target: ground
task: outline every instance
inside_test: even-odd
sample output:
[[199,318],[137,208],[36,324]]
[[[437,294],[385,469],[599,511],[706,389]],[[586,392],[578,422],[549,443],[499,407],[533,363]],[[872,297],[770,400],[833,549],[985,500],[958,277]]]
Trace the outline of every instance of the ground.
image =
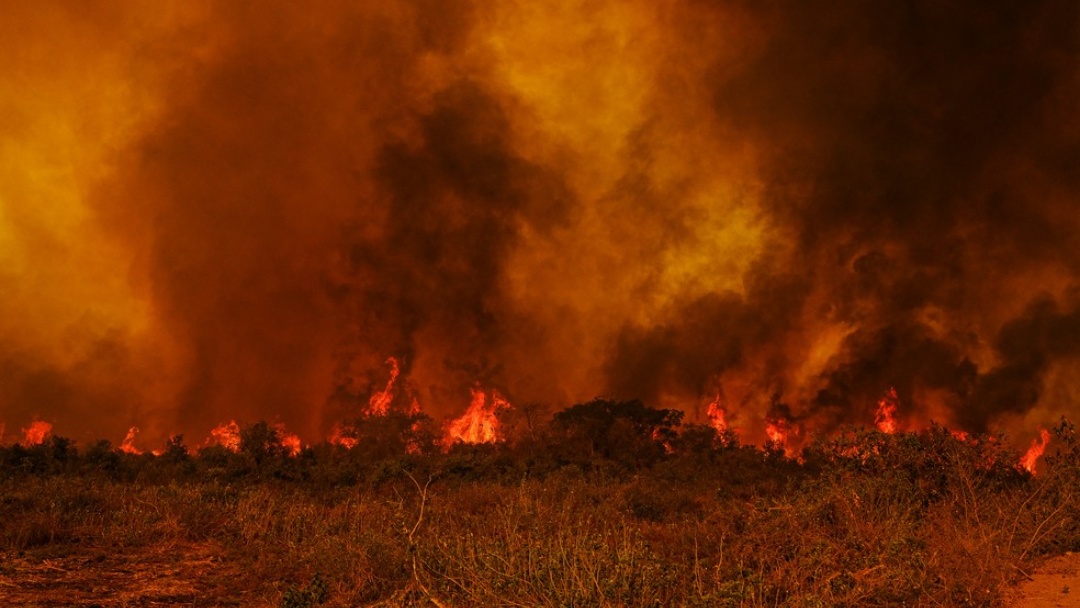
[[[85,549],[63,555],[44,552],[0,553],[0,606],[36,608],[114,608],[168,606],[209,607],[214,606],[270,606],[262,596],[237,589],[234,582],[243,577],[238,566],[230,565],[224,558],[225,551],[211,542],[184,546],[144,547],[128,550]],[[1068,553],[1045,562],[1016,587],[1008,602],[1009,608],[1059,608],[1080,607],[1080,553]]]
[[1069,553],[1054,558],[1041,566],[1017,587],[1013,601],[1009,604],[1014,608],[1055,608],[1080,607],[1080,553]]
[[54,554],[44,551],[17,553],[0,553],[0,606],[55,608],[67,607],[104,608],[170,606],[256,606],[264,603],[229,586],[237,577],[239,568],[222,561],[222,551],[211,543],[178,547],[141,547],[133,549],[87,549]]

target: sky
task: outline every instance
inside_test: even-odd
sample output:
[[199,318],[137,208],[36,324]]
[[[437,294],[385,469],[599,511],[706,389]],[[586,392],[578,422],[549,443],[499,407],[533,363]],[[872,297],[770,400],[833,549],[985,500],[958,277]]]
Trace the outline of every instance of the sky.
[[782,416],[809,434],[873,421],[876,400],[895,387],[904,424],[938,422],[971,431],[1008,431],[1020,439],[1080,409],[1080,118],[1080,5],[1067,0],[822,0],[506,0],[237,1],[165,0],[155,3],[45,0],[7,3],[0,26],[0,346],[0,419],[11,441],[35,418],[80,441],[121,438],[136,425],[148,447],[177,432],[198,440],[223,420],[281,422],[313,442],[387,384],[392,356],[423,410],[439,420],[463,412],[475,387],[498,390],[512,403],[560,408],[600,396],[682,409],[695,421],[716,398],[749,439],[763,437],[765,420]]

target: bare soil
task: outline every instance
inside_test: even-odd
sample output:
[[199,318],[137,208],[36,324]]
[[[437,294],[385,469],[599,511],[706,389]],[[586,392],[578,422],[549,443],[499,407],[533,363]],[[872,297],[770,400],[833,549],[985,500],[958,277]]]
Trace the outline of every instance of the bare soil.
[[168,606],[254,606],[265,605],[261,598],[237,589],[237,582],[244,578],[239,567],[223,560],[224,552],[213,544],[199,544],[122,548],[57,547],[36,551],[0,553],[0,606],[59,608],[63,607],[102,608]]
[[1050,560],[1041,566],[1018,586],[1010,604],[1014,608],[1051,608],[1080,607],[1080,553],[1068,553]]
[[[213,606],[269,606],[265,595],[238,583],[245,579],[243,568],[227,561],[224,550],[213,543],[124,548],[54,547],[46,550],[0,553],[0,606],[55,608],[114,608],[168,606],[208,607]],[[1049,560],[1027,576],[1010,595],[1008,605],[1012,608],[1080,608],[1080,553],[1068,553]]]

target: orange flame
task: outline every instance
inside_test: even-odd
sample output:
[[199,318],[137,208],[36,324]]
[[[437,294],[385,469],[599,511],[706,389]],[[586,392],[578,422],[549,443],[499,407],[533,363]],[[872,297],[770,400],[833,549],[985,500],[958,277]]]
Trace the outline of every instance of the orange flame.
[[368,406],[364,411],[365,415],[372,416],[384,416],[388,414],[390,406],[393,400],[393,388],[400,372],[399,364],[395,357],[390,357],[385,361],[390,367],[390,377],[384,389],[376,392],[371,395]]
[[899,402],[895,388],[890,387],[877,403],[877,410],[875,414],[875,424],[880,431],[887,434],[893,434],[898,430],[896,416]]
[[138,428],[134,426],[129,428],[126,437],[118,448],[123,453],[135,455],[142,454],[143,452],[134,446],[134,440],[136,435],[140,432]]
[[297,456],[300,452],[302,448],[302,443],[299,437],[295,434],[288,431],[283,423],[277,423],[274,426],[282,446],[286,448],[290,456]]
[[476,388],[471,389],[472,399],[470,406],[462,416],[450,423],[448,431],[450,445],[456,441],[472,444],[493,443],[499,440],[499,422],[496,416],[497,410],[511,407],[510,403],[495,390],[491,391],[490,400],[482,390]]
[[968,441],[970,436],[967,432],[960,430],[952,429],[948,429],[948,431],[957,441],[966,442]]
[[655,428],[651,434],[651,439],[655,442],[660,443],[665,453],[671,455],[677,452],[665,435],[665,433],[659,428]]
[[775,420],[766,420],[766,433],[769,442],[786,448],[789,432],[789,426],[786,420],[779,419]]
[[715,399],[709,403],[708,408],[706,413],[709,420],[710,425],[715,429],[717,433],[722,433],[726,431],[728,427],[726,420],[726,409],[722,406],[720,397],[718,394]]
[[227,423],[222,424],[212,430],[205,443],[206,446],[215,445],[222,446],[230,451],[238,453],[240,448],[240,431],[239,426],[234,420]]
[[[413,438],[410,438],[406,443],[406,453],[412,455],[420,455],[423,451],[421,447],[414,437],[421,429],[421,425],[419,421],[416,421],[409,427],[413,434]],[[417,409],[417,411],[413,413],[418,413],[418,407],[418,403],[414,400],[414,405]]]
[[790,444],[792,436],[798,434],[798,429],[792,427],[792,422],[786,418],[780,417],[775,418],[767,418],[765,428],[767,439],[766,444],[766,448],[777,449],[781,449],[786,456],[791,457],[793,454],[793,450]]
[[359,442],[355,437],[351,437],[344,434],[344,428],[340,425],[336,425],[327,440],[330,444],[342,446],[347,449],[353,449]]
[[1020,465],[1026,470],[1033,475],[1036,473],[1036,463],[1038,459],[1044,452],[1049,442],[1050,438],[1049,432],[1045,429],[1040,428],[1039,433],[1039,437],[1033,440],[1028,450],[1020,459]]
[[51,423],[35,420],[27,428],[23,429],[26,445],[30,446],[43,444],[46,438],[52,431],[53,427]]

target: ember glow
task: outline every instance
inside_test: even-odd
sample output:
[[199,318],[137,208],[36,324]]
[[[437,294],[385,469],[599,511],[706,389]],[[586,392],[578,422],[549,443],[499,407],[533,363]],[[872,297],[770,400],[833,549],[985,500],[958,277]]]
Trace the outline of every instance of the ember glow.
[[[904,428],[923,428],[933,421],[973,434],[1001,430],[1020,437],[1063,416],[1080,417],[1080,215],[1076,212],[1080,39],[1080,4],[1066,0],[865,2],[840,4],[620,0],[507,2],[263,2],[245,5],[182,0],[93,4],[43,0],[8,5],[0,24],[0,109],[0,252],[0,417],[19,429],[40,415],[86,442],[138,423],[141,445],[162,445],[171,434],[200,437],[221,420],[281,420],[307,444],[323,440],[342,420],[420,406],[439,423],[470,410],[470,386],[499,386],[508,401],[564,407],[601,395],[692,411],[722,393],[725,418],[760,433],[775,400],[783,401],[803,438],[863,422],[885,386],[894,386]],[[896,429],[895,412],[878,427]]]
[[1042,455],[1050,441],[1050,433],[1045,429],[1040,429],[1038,437],[1033,440],[1029,448],[1021,458],[1020,463],[1022,468],[1034,475],[1036,472],[1036,464],[1038,460]]
[[472,403],[462,416],[450,422],[448,429],[448,445],[457,442],[472,444],[494,443],[500,440],[499,421],[497,415],[498,410],[511,407],[509,402],[497,391],[493,390],[486,392],[478,388],[472,388]]

